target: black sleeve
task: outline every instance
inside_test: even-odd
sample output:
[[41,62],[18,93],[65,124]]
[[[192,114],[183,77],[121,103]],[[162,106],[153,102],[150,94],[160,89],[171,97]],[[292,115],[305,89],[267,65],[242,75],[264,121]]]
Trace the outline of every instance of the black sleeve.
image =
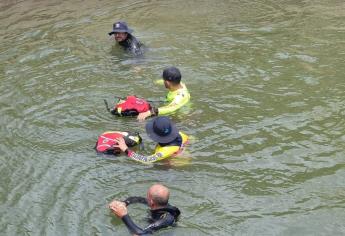
[[129,197],[125,200],[124,201],[126,205],[127,206],[134,203],[139,203],[147,205],[147,201],[146,198],[140,197]]
[[147,226],[144,230],[144,231],[148,230],[152,232],[153,231],[160,230],[158,229],[164,228],[169,226],[173,226],[175,222],[175,220],[174,216],[167,212],[168,213],[163,214],[158,220],[151,224]]
[[151,234],[152,232],[153,231],[149,229],[145,230],[136,225],[132,220],[128,214],[123,217],[122,216],[122,220],[130,232],[131,234],[140,235]]
[[165,213],[167,214],[162,215],[160,219],[149,225],[145,228],[143,229],[136,225],[132,220],[128,214],[123,217],[122,220],[125,224],[129,230],[132,234],[140,235],[151,234],[156,230],[170,226],[174,224],[174,217],[169,213]]

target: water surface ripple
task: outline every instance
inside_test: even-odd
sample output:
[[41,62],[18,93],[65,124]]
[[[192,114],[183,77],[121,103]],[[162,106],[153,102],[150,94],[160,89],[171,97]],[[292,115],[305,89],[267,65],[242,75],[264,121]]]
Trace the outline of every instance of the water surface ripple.
[[[127,230],[121,221],[112,216],[106,206],[113,198],[122,199],[132,195],[144,196],[147,188],[155,182],[163,182],[171,188],[171,203],[178,206],[183,213],[177,228],[162,231],[157,235],[344,235],[345,203],[345,164],[344,160],[345,122],[344,45],[345,31],[343,26],[345,4],[341,1],[273,1],[269,0],[241,1],[131,1],[43,1],[29,0],[25,1],[1,1],[0,6],[0,111],[0,235],[128,235]],[[151,99],[163,99],[165,90],[153,82],[161,77],[162,69],[170,65],[178,66],[193,97],[189,107],[172,116],[178,127],[191,135],[191,143],[182,157],[151,165],[142,165],[124,157],[109,158],[95,153],[93,147],[98,134],[108,130],[137,130],[143,135],[147,155],[154,146],[145,133],[145,124],[132,119],[114,118],[105,111],[103,99],[111,101],[117,96],[133,94]],[[149,49],[144,58],[134,58],[122,52],[107,35],[114,20],[125,19]],[[129,208],[131,216],[141,225],[145,224],[142,206],[134,206]]]

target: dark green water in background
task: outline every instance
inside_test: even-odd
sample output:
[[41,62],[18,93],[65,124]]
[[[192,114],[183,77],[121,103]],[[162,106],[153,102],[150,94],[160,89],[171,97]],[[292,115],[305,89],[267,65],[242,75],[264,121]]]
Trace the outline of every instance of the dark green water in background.
[[[345,229],[345,144],[345,84],[344,80],[345,34],[345,1],[292,1],[247,0],[241,1],[109,1],[37,1],[1,1],[0,6],[0,226],[0,235],[128,235],[125,226],[109,212],[106,206],[114,198],[123,199],[131,195],[145,196],[146,189],[155,182],[164,182],[171,190],[171,202],[183,211],[179,227],[161,232],[157,235],[345,235]],[[146,154],[155,146],[144,133],[144,124],[132,119],[115,119],[105,111],[102,99],[133,94],[152,99],[162,98],[166,91],[154,82],[169,64],[179,67],[192,96],[190,107],[172,116],[180,129],[194,137],[183,159],[151,165],[137,163],[123,156],[110,160],[95,154],[93,146],[99,134],[108,130],[139,130],[146,141]],[[150,48],[143,59],[134,59],[122,53],[107,35],[114,21],[124,18],[134,30],[134,34]],[[144,226],[144,207],[136,206],[128,210],[137,222]]]

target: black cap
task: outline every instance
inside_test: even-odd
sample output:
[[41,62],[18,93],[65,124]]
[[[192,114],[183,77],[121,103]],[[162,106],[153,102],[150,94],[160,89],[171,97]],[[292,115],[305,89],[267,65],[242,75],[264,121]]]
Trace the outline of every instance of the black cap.
[[164,80],[170,81],[175,83],[178,84],[180,83],[182,77],[180,72],[178,68],[174,67],[169,67],[165,69],[164,68],[163,74],[162,76]]
[[147,122],[146,126],[146,130],[149,137],[154,141],[160,143],[168,143],[176,139],[177,138],[179,133],[177,128],[175,125],[168,117],[164,116],[159,116]]
[[128,27],[126,22],[122,21],[118,21],[120,22],[117,22],[113,24],[113,28],[112,32],[107,33],[110,35],[114,34],[118,32],[128,33],[132,33],[134,31]]

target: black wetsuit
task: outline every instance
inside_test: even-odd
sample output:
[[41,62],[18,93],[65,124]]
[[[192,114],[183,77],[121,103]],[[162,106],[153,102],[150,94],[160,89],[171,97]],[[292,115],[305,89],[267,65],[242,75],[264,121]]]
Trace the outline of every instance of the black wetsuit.
[[[168,204],[166,207],[154,210],[150,210],[149,225],[143,229],[136,225],[132,220],[128,214],[123,217],[122,220],[132,234],[141,235],[146,235],[151,234],[156,230],[170,226],[174,226],[179,217],[180,213],[179,209],[175,207]],[[133,203],[138,203],[147,204],[146,198],[140,197],[129,197],[124,201],[127,206]]]
[[139,41],[136,38],[136,37],[128,33],[127,39],[119,43],[125,50],[132,53],[136,55],[142,55],[144,52],[143,44]]

